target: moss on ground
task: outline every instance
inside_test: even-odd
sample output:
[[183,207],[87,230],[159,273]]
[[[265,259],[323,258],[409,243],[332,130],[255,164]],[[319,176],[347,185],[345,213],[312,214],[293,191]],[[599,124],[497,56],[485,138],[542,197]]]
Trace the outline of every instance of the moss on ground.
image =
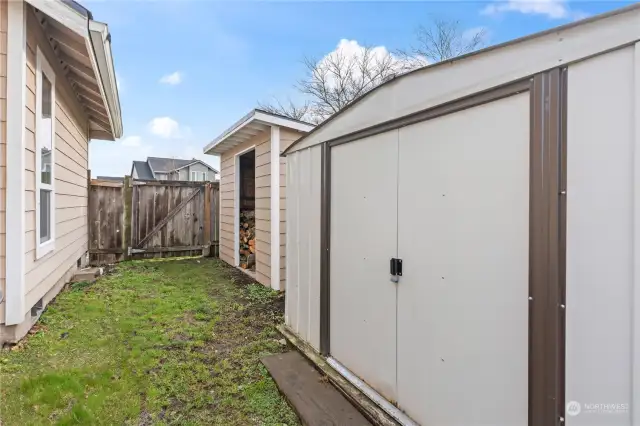
[[212,258],[124,262],[111,274],[90,285],[76,285],[61,293],[45,312],[34,332],[18,346],[0,351],[0,425],[70,424],[139,425],[297,425],[298,420],[259,361],[263,356],[285,350],[275,328],[282,318],[283,296],[249,280],[245,275]]

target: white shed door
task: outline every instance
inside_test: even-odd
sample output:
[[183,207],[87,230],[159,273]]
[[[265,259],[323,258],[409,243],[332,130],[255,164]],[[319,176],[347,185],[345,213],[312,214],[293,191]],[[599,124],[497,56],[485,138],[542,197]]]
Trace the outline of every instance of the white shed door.
[[[528,293],[529,175],[529,94],[525,93],[400,129],[399,137],[398,256],[403,259],[403,274],[398,285],[398,341],[397,354],[398,404],[420,424],[444,426],[480,425],[526,426],[528,418]],[[377,308],[363,304],[364,308],[375,314]],[[345,324],[332,325],[332,334]],[[360,359],[370,359],[375,353],[371,351]],[[393,169],[393,161],[387,161],[385,167]],[[377,285],[371,276],[366,285]],[[370,153],[381,148],[370,146]],[[393,212],[384,212],[390,219]],[[380,246],[392,244],[380,241]],[[367,337],[378,339],[378,334]]]
[[397,255],[397,190],[398,130],[331,148],[330,303],[330,350],[333,357],[389,399],[396,399],[396,285],[389,280],[389,260]]

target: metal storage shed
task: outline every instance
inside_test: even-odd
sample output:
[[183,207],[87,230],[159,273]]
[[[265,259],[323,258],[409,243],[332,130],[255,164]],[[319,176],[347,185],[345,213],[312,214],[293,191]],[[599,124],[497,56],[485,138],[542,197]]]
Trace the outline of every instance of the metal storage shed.
[[328,358],[328,362],[405,424],[446,425],[640,425],[640,43],[640,7],[636,5],[417,70],[383,84],[287,148],[287,159],[286,327]]

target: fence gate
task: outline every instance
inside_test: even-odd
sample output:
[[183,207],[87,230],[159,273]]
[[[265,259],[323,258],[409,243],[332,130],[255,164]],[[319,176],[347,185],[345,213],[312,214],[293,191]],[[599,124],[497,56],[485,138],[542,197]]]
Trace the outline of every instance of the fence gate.
[[89,234],[90,238],[89,251],[92,264],[109,263],[132,258],[202,255],[218,256],[218,183],[167,181],[155,181],[131,179],[127,177],[123,183],[92,180],[90,185],[89,204]]

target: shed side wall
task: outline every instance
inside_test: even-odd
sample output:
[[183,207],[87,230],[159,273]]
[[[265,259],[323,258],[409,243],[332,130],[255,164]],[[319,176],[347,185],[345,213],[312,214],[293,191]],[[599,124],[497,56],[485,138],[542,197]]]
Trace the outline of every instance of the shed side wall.
[[[279,215],[280,221],[280,290],[285,290],[286,286],[286,195],[287,179],[286,181],[287,158],[280,156],[280,180],[279,178],[280,187],[279,195],[280,199],[280,213]],[[280,151],[282,152],[286,149],[303,135],[303,133],[284,128],[281,128],[280,133]]]
[[[634,110],[639,106],[634,103],[634,78],[640,70],[634,68],[634,46],[589,59],[568,68],[567,212],[566,337],[566,400],[583,403],[580,416],[567,416],[567,426],[598,425],[631,425],[631,410],[632,366],[638,359],[632,356],[632,324],[633,306],[633,286],[634,172],[634,142]],[[601,404],[605,403],[629,404],[621,413],[588,412],[585,404]],[[636,221],[640,212],[635,212]]]
[[56,74],[55,137],[55,199],[56,205],[55,222],[55,250],[36,260],[36,199],[35,195],[37,175],[35,171],[36,163],[35,105],[36,101],[36,54],[38,46],[53,67],[57,60],[32,11],[27,12],[27,41],[25,147],[25,273],[26,292],[25,305],[27,309],[31,307],[75,268],[77,260],[87,251],[88,243],[87,212],[88,199],[87,184],[88,154],[88,143],[86,122],[83,117],[76,117],[70,104],[76,100],[73,94],[64,89],[63,83],[65,75]]
[[285,322],[292,330],[318,350],[320,349],[320,245],[321,179],[321,146],[316,146],[298,151],[287,156],[286,195],[286,244],[287,254]]
[[6,293],[5,275],[6,267],[6,213],[6,134],[6,95],[7,81],[6,77],[7,71],[6,67],[7,61],[7,37],[8,15],[8,5],[7,0],[0,0],[0,290],[3,296],[0,305],[0,322],[4,322],[4,306],[5,308],[4,296]]

